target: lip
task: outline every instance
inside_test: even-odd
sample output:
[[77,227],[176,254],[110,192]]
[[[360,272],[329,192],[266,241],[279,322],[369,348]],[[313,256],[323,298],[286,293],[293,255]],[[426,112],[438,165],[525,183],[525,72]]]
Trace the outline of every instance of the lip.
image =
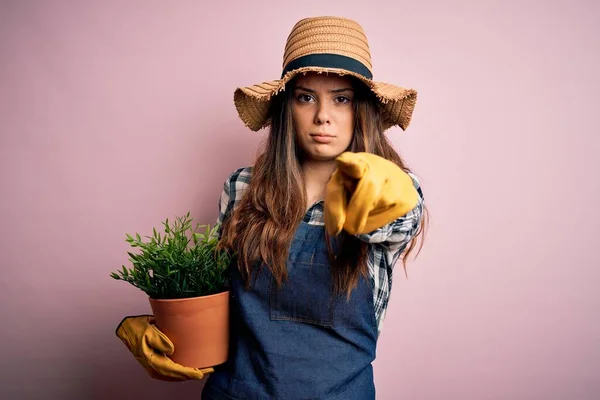
[[328,143],[332,141],[334,137],[335,136],[331,135],[323,133],[315,133],[310,135],[313,139],[313,140],[319,143]]
[[332,135],[328,135],[324,133],[311,133],[310,137],[311,136],[315,142],[325,144],[329,143],[333,140],[333,136]]
[[333,137],[335,136],[330,134],[319,132],[315,133],[312,133],[309,135],[314,136],[320,136]]

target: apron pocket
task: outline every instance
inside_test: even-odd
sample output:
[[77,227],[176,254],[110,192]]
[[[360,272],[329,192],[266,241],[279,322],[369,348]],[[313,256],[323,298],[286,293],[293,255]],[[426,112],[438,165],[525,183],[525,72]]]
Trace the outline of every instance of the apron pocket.
[[288,262],[288,278],[279,289],[275,281],[271,282],[270,297],[270,318],[274,320],[291,321],[313,324],[332,328],[334,320],[334,300],[332,288],[332,281],[328,264],[311,262],[310,255],[307,260],[303,257],[298,261]]

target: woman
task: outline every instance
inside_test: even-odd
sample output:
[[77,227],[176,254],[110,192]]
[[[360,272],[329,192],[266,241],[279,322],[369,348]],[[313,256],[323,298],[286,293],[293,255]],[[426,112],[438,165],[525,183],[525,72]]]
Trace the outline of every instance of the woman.
[[226,364],[204,371],[193,370],[170,363],[159,372],[173,377],[176,369],[181,379],[202,378],[202,372],[210,372],[202,399],[375,399],[372,365],[390,294],[394,264],[403,254],[405,261],[422,232],[424,209],[422,194],[418,182],[386,139],[383,131],[395,125],[407,129],[416,99],[415,91],[373,81],[368,43],[362,28],[355,22],[344,18],[320,17],[300,20],[289,35],[284,56],[282,79],[236,90],[234,98],[240,117],[251,130],[270,129],[264,149],[253,166],[234,170],[225,183],[220,203],[221,246],[236,252],[236,259],[231,266],[231,328],[230,357]]

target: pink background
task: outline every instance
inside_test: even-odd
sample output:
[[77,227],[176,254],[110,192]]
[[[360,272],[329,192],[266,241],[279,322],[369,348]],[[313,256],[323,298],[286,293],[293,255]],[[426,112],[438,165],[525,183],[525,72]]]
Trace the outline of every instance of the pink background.
[[143,1],[1,1],[0,6],[0,69],[1,261],[0,287],[1,399],[52,399],[199,398],[202,382],[171,384],[150,380],[113,333],[122,316],[150,311],[145,295],[125,283],[112,280],[108,274],[127,262],[125,232],[148,233],[164,219],[190,210],[200,223],[214,222],[223,181],[234,168],[249,164],[264,133],[247,132],[238,118],[231,99],[234,88],[278,77],[286,36],[297,19],[315,15],[342,15],[360,20],[370,39],[376,79],[419,89],[419,100],[410,130],[388,132],[422,181],[432,217],[429,237],[421,256],[409,266],[408,280],[399,269],[375,365],[379,399],[600,399],[600,265],[596,252],[600,246],[599,181],[600,6],[592,1],[502,2],[498,1],[342,2],[264,0],[259,2]]

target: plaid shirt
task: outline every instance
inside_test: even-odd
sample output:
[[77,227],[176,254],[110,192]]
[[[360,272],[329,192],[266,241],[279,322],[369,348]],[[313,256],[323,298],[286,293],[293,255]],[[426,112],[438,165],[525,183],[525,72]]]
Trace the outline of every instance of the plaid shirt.
[[[409,173],[420,197],[420,202],[415,208],[402,217],[370,233],[356,236],[360,239],[369,243],[368,258],[368,267],[371,284],[373,288],[373,297],[378,328],[380,334],[391,292],[393,268],[406,246],[415,235],[420,224],[423,211],[423,195],[418,180],[415,175]],[[217,223],[222,223],[242,197],[243,192],[250,182],[252,167],[243,167],[233,172],[224,183],[224,187],[220,197],[219,212]],[[304,222],[315,225],[324,225],[323,210],[323,199],[311,206],[304,216]]]

